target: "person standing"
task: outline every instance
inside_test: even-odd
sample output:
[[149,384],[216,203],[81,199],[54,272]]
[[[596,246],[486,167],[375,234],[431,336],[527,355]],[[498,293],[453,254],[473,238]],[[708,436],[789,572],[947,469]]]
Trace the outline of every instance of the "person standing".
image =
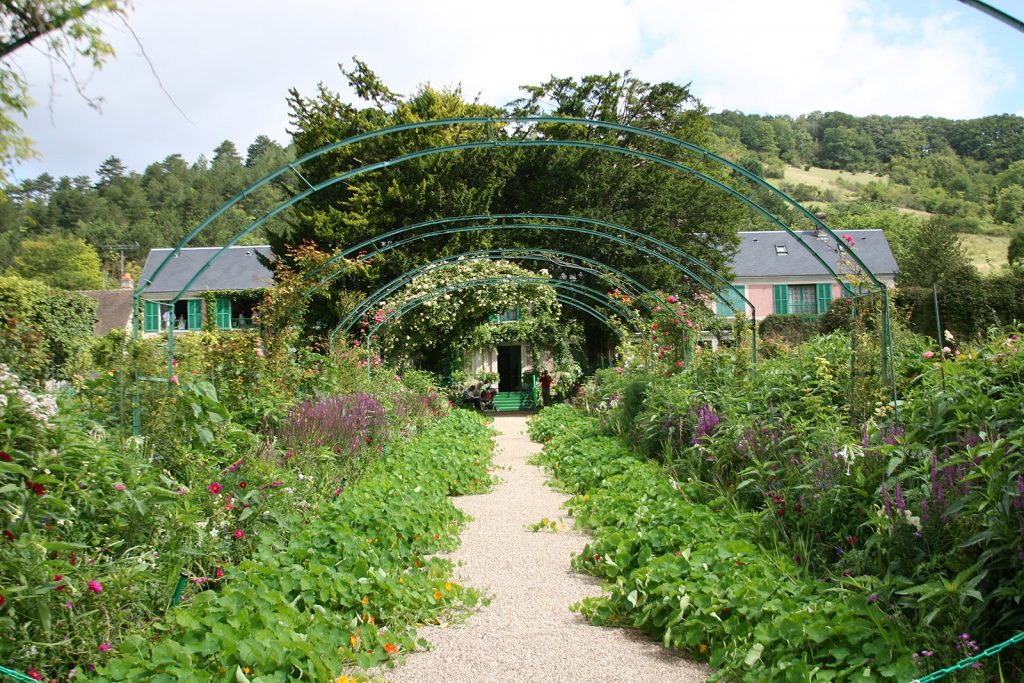
[[542,402],[545,407],[551,405],[551,387],[553,383],[553,379],[550,375],[547,370],[544,370],[540,378],[540,380],[542,391]]

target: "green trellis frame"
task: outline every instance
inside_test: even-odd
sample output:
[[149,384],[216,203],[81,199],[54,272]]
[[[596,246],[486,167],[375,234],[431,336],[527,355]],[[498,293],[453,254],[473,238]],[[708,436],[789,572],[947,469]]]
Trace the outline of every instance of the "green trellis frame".
[[[313,184],[306,179],[298,168],[305,162],[342,147],[366,140],[403,131],[449,125],[484,125],[491,137],[495,126],[506,127],[514,125],[550,123],[605,128],[661,141],[697,154],[737,173],[779,198],[832,238],[837,247],[841,245],[839,237],[826,225],[792,198],[746,169],[698,146],[666,135],[617,123],[560,117],[499,117],[445,119],[398,125],[358,135],[320,148],[274,171],[241,192],[202,222],[167,255],[147,281],[142,282],[136,291],[134,305],[136,311],[142,294],[170,261],[197,235],[237,203],[265,184],[291,170],[309,187],[270,210],[243,229],[210,257],[170,303],[175,303],[218,258],[247,234],[286,209],[314,193],[350,178],[411,160],[454,151],[506,147],[563,147],[598,150],[644,159],[685,173],[728,193],[791,235],[849,292],[849,285],[789,226],[745,194],[688,166],[657,155],[612,145],[575,140],[501,139],[442,146],[415,151],[386,160],[366,165]],[[893,351],[891,346],[890,303],[887,288],[874,275],[857,254],[850,251],[851,258],[879,289],[883,297],[882,362],[883,381],[888,373],[894,404],[896,397]],[[167,375],[173,374],[173,327],[168,332]],[[133,412],[133,432],[139,432],[138,395],[139,376],[136,371],[136,406]],[[138,337],[139,322],[137,315],[132,336]]]

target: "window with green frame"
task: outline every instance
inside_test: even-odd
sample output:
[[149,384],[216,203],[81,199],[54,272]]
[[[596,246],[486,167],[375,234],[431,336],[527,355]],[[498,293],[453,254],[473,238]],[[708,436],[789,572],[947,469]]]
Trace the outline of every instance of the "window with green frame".
[[716,300],[716,314],[721,317],[734,318],[737,310],[746,313],[746,304],[742,297],[746,295],[745,285],[733,285],[737,291],[727,290],[722,292],[729,300],[731,306],[726,304],[720,300]]
[[815,284],[787,285],[773,285],[774,313],[778,315],[792,314],[797,315],[819,315],[825,313],[831,304],[832,296],[832,283],[819,283]]
[[492,315],[489,318],[489,322],[494,323],[517,321],[521,318],[519,308],[512,308],[504,311],[498,314]]

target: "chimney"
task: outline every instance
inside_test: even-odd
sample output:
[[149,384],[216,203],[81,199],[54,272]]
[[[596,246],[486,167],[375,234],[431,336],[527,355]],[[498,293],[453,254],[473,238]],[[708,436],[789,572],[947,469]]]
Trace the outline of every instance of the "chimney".
[[130,290],[134,289],[134,282],[132,278],[129,273],[124,273],[121,277],[121,288]]
[[[818,211],[815,215],[816,218],[824,224],[827,220],[827,215],[825,211]],[[823,231],[820,227],[816,225],[814,232],[815,236],[819,238],[823,236]]]

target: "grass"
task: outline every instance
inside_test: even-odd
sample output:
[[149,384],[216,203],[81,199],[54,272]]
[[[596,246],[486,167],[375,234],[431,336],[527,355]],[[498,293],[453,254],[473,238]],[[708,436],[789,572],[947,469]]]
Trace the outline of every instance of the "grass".
[[1011,238],[1007,236],[962,233],[960,240],[968,257],[982,274],[989,273],[1007,263],[1007,251]]
[[833,191],[842,200],[850,199],[857,191],[850,186],[863,185],[871,181],[888,182],[887,177],[876,175],[872,173],[856,173],[812,167],[806,170],[802,168],[786,165],[783,181],[794,184],[799,183]]

